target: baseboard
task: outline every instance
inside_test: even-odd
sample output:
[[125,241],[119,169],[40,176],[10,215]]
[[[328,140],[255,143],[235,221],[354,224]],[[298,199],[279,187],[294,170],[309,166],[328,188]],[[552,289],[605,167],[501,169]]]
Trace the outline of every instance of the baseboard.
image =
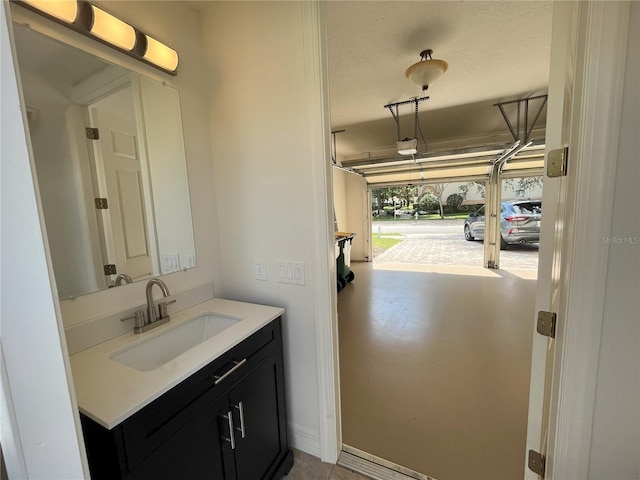
[[320,458],[321,454],[320,443],[320,437],[319,432],[313,430],[299,425],[290,423],[289,426],[289,447],[299,450],[316,457]]

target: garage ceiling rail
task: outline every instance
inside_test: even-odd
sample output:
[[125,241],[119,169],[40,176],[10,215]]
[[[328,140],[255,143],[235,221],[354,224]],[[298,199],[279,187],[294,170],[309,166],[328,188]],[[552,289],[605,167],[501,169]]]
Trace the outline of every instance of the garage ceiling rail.
[[[343,167],[362,175],[370,186],[385,186],[479,180],[488,180],[497,165],[500,178],[508,178],[543,175],[545,146],[544,140],[536,142],[530,136],[546,105],[547,94],[493,104],[499,109],[514,140],[513,144],[488,144],[452,150],[438,151],[410,157],[397,155],[368,158],[346,159],[341,162]],[[537,104],[537,109],[530,121],[530,104]],[[515,110],[515,122],[509,118],[508,109]]]

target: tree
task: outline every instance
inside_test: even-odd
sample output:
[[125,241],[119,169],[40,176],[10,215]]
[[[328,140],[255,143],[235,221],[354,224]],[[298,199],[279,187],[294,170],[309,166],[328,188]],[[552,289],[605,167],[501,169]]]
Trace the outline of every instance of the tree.
[[402,200],[402,204],[407,207],[411,204],[417,193],[417,187],[413,186],[404,186],[402,187],[397,187],[393,190],[395,190],[395,195]]
[[458,211],[458,210],[464,199],[463,196],[457,193],[452,193],[454,194],[450,194],[447,198],[447,205],[450,206],[453,211]]
[[434,210],[438,204],[438,199],[432,192],[428,192],[421,195],[415,208],[416,211],[421,211],[428,212]]
[[[535,188],[543,184],[543,176],[534,176],[532,177],[525,177],[519,178],[516,184],[514,190],[522,192],[522,196],[531,196],[526,194]],[[514,186],[514,179],[506,179],[505,183],[510,186]]]
[[442,196],[448,185],[448,183],[439,183],[427,185],[427,190],[434,194],[437,199],[439,207],[440,213],[440,218],[442,219],[444,218],[444,214],[443,201]]
[[471,189],[475,187],[476,191],[481,195],[481,198],[485,198],[485,181],[470,181],[458,187],[460,192],[462,193],[462,196],[466,199],[468,193]]
[[376,200],[377,205],[376,205],[378,216],[381,210],[383,209],[384,205],[388,199],[392,198],[395,194],[394,189],[390,188],[378,188],[373,190],[373,196]]

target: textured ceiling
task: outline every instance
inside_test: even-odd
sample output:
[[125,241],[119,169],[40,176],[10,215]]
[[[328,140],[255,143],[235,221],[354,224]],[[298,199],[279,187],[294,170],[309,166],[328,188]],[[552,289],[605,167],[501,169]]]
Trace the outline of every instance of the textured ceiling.
[[[547,93],[551,32],[551,1],[332,1],[326,3],[327,10],[331,121],[332,130],[345,129],[344,133],[336,134],[338,156],[358,155],[366,152],[375,153],[395,146],[396,132],[394,119],[384,105],[421,95],[420,88],[404,77],[405,68],[420,60],[419,53],[428,47],[434,50],[433,58],[447,60],[450,69],[428,89],[429,100],[420,104],[420,123],[428,143],[459,138],[475,138],[509,132],[507,127],[494,103]],[[413,124],[410,118],[401,123],[401,128],[408,129],[408,136],[412,136]],[[411,106],[401,107],[400,114],[411,114]],[[537,126],[544,125],[544,114]]]

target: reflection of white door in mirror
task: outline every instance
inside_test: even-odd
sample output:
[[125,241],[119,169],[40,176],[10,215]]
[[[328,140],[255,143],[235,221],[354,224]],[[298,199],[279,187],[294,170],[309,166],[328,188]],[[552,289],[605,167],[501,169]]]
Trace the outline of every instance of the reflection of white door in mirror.
[[[98,129],[99,138],[93,141],[97,180],[100,198],[106,198],[108,208],[95,210],[102,222],[106,250],[103,254],[106,264],[115,264],[117,274],[125,273],[135,280],[152,276],[152,267],[150,243],[154,237],[148,233],[145,208],[148,201],[143,188],[143,175],[138,146],[138,137],[133,109],[133,99],[130,85],[92,104],[89,109],[93,127]],[[130,108],[123,108],[123,103]]]

